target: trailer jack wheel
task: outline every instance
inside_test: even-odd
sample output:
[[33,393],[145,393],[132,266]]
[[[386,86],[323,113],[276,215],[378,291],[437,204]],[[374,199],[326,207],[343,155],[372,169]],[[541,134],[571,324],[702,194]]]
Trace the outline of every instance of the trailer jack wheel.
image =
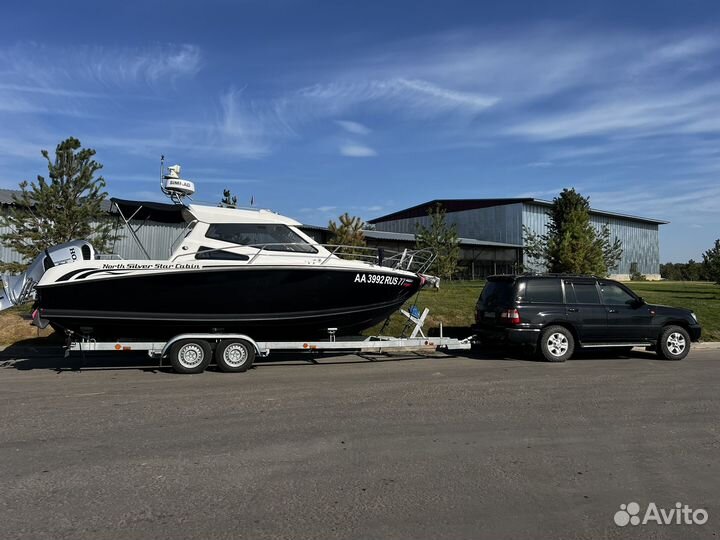
[[194,374],[203,372],[210,362],[212,353],[209,343],[201,339],[185,339],[177,342],[172,345],[169,351],[169,355],[170,362],[175,371],[184,374]]
[[255,357],[255,350],[253,345],[246,340],[238,339],[222,340],[215,349],[215,360],[219,369],[225,372],[245,372],[251,367]]

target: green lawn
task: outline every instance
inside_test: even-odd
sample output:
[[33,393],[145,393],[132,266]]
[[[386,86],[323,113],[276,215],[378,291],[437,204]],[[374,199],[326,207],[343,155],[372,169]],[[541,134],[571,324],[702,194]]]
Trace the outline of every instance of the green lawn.
[[625,283],[639,295],[644,297],[648,303],[666,305],[691,309],[695,312],[703,329],[702,341],[720,341],[720,286],[709,282],[692,282],[662,281],[660,282],[634,282]]
[[[705,282],[651,282],[628,282],[627,285],[650,303],[667,305],[692,309],[696,313],[703,328],[703,341],[720,341],[720,286]],[[466,327],[472,324],[474,316],[474,306],[485,282],[478,281],[464,281],[450,282],[444,281],[440,290],[425,290],[419,295],[418,306],[421,312],[424,307],[430,308],[430,314],[425,328],[436,328],[441,321],[444,327]],[[383,333],[387,335],[395,335],[402,331],[404,322],[402,316],[393,316],[390,323]],[[380,326],[371,329],[368,333],[379,332]]]

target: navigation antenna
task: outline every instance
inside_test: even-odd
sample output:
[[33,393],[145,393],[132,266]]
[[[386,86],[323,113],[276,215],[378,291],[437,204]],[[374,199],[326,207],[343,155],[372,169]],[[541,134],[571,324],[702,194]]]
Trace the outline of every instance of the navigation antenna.
[[161,191],[170,198],[177,204],[183,204],[184,197],[192,195],[195,191],[195,186],[193,182],[189,180],[185,180],[180,177],[181,169],[181,165],[175,165],[167,167],[167,172],[165,172],[164,161],[164,154],[161,158]]

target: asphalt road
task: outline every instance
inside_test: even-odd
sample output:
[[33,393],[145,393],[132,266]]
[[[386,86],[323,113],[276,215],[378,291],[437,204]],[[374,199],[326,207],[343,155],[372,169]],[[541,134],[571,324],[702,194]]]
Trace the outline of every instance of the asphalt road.
[[[212,538],[363,538],[717,538],[720,525],[720,350],[697,350],[682,362],[662,361],[645,352],[608,360],[597,354],[557,365],[495,355],[421,358],[411,354],[371,361],[355,356],[320,358],[317,365],[294,361],[295,355],[259,365],[247,374],[206,373],[187,377],[156,369],[140,356],[112,356],[88,362],[79,372],[75,363],[51,354],[7,363],[0,371],[0,539]],[[677,501],[709,512],[706,525],[615,525],[613,517],[622,504],[632,502],[672,509]]]

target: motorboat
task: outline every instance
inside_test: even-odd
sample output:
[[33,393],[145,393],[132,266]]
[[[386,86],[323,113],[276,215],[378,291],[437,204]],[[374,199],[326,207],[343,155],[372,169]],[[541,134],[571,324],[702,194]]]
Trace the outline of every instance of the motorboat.
[[[114,211],[121,219],[128,234],[137,241],[146,259],[127,259],[96,253],[90,240],[78,240],[50,248],[36,258],[25,273],[15,276],[4,275],[0,310],[35,299],[32,323],[40,327],[50,325],[57,331],[89,339],[159,339],[190,332],[215,333],[239,332],[261,339],[276,337],[314,339],[328,336],[328,328],[340,335],[355,334],[386,319],[427,283],[429,276],[424,275],[434,256],[426,250],[395,252],[378,249],[318,244],[302,230],[299,222],[268,210],[195,204],[189,200],[195,184],[180,178],[180,166],[174,166],[162,175],[162,190],[173,202],[163,203],[111,199]],[[177,224],[178,235],[166,259],[151,258],[139,240],[137,225],[148,221]]]

